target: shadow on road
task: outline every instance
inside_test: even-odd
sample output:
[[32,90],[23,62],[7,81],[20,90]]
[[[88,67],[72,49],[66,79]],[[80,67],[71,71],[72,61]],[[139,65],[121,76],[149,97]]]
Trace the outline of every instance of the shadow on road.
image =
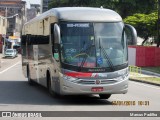
[[65,96],[58,98],[54,98],[50,96],[46,88],[43,87],[38,85],[33,86],[29,86],[27,82],[28,81],[0,81],[0,104],[20,104],[37,105],[112,105],[112,103],[111,102],[107,100],[103,100],[96,96],[84,96],[80,95],[74,96]]

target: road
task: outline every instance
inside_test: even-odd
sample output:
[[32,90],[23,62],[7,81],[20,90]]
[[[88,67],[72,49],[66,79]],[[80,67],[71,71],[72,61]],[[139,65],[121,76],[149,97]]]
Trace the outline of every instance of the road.
[[[22,70],[21,61],[21,57],[20,54],[17,58],[13,59],[7,59],[5,60],[1,59],[7,64],[0,68],[0,111],[160,111],[160,87],[129,81],[129,90],[127,94],[113,95],[107,100],[102,100],[97,96],[70,96],[59,98],[54,98],[49,95],[47,89],[37,85],[33,86],[29,86],[27,82],[27,79],[23,77]],[[147,105],[138,105],[142,101],[147,101]],[[129,100],[131,103],[135,102],[135,105],[131,104],[130,105],[126,104]],[[119,105],[120,104],[115,105],[111,104],[114,102],[115,103],[122,103],[123,101],[123,104]],[[159,118],[155,118],[153,119],[157,119]],[[128,118],[123,118],[126,119]]]

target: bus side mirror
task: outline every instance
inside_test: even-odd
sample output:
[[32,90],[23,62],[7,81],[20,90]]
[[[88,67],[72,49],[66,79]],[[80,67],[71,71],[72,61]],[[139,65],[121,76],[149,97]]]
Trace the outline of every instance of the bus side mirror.
[[54,37],[55,43],[56,43],[60,44],[60,29],[58,25],[56,24],[54,24]]
[[132,26],[128,24],[125,24],[125,28],[126,38],[129,46],[130,45],[136,45],[137,43],[137,33],[136,29]]

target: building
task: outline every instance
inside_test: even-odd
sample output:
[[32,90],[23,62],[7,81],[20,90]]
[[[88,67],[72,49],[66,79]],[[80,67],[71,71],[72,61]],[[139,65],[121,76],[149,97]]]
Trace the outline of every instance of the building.
[[41,0],[41,13],[46,12],[48,9],[49,11],[49,2],[50,4],[51,0]]
[[40,14],[40,5],[38,4],[31,4],[30,7],[30,9],[27,9],[27,21],[31,20],[32,19],[38,15]]
[[3,36],[7,35],[6,34],[7,20],[8,19],[2,16],[0,16],[0,34]]
[[21,0],[0,0],[0,15],[5,16],[3,17],[7,18],[7,27],[6,36],[19,36],[20,38],[21,30],[23,25],[26,21],[26,2]]
[[38,11],[36,12],[40,12],[40,4],[30,4],[31,9],[32,8],[36,8]]
[[36,13],[37,13],[35,8],[29,8],[31,9],[27,9],[27,22],[35,17],[36,17]]
[[0,17],[0,54],[2,51],[3,41],[3,37],[7,36],[6,35],[7,19],[5,17],[1,16]]

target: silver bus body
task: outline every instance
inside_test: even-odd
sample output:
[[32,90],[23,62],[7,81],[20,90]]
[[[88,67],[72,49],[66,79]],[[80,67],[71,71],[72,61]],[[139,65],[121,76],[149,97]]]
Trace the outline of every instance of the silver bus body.
[[[54,8],[42,14],[25,24],[23,28],[22,35],[22,66],[24,75],[33,81],[43,86],[47,87],[51,86],[51,90],[56,93],[63,95],[90,94],[123,94],[127,93],[128,89],[128,68],[127,43],[125,40],[119,44],[123,47],[123,51],[119,53],[123,54],[118,58],[109,60],[106,56],[110,57],[108,51],[114,48],[109,48],[107,52],[107,46],[107,41],[105,37],[105,32],[98,29],[107,29],[102,26],[104,25],[112,28],[112,23],[120,30],[121,35],[125,36],[122,28],[125,26],[120,15],[113,11],[108,9],[80,7],[67,7],[65,8]],[[86,36],[91,33],[88,42],[93,42],[93,48],[87,48],[87,49],[83,54],[80,50],[80,43],[83,46],[90,44],[84,41],[82,42],[77,38],[74,37],[78,34],[80,38],[84,35],[85,38]],[[67,43],[64,39],[68,39],[70,36],[67,34],[74,34],[71,40],[75,42],[74,38],[77,39],[77,43],[72,44],[71,41]],[[59,36],[54,33],[56,28],[54,24],[60,26],[59,32]],[[83,32],[80,36],[78,32],[73,33],[74,30],[76,30],[80,32],[87,29],[88,33]],[[111,39],[110,45],[113,38],[120,37],[118,36],[109,36]],[[66,33],[68,28],[72,33],[68,32]],[[72,53],[76,54],[74,53],[80,53],[72,56]],[[67,48],[68,45],[71,44],[71,47]],[[54,52],[55,48],[59,52]],[[81,55],[87,53],[90,55]],[[66,58],[62,55],[64,54],[67,56]],[[65,52],[61,51],[65,48]],[[96,57],[92,55],[96,53]],[[121,60],[123,64],[119,64]],[[117,27],[121,25],[120,29]],[[100,34],[104,34],[103,35],[99,37]],[[68,58],[71,56],[72,60]],[[94,31],[92,33],[92,27]],[[98,38],[97,41],[94,39]],[[103,51],[100,53],[96,52]],[[106,23],[111,23],[109,25]],[[60,41],[55,41],[58,39]],[[97,56],[101,54],[98,58]],[[93,62],[88,62],[90,60]],[[55,46],[58,45],[58,47]]]

